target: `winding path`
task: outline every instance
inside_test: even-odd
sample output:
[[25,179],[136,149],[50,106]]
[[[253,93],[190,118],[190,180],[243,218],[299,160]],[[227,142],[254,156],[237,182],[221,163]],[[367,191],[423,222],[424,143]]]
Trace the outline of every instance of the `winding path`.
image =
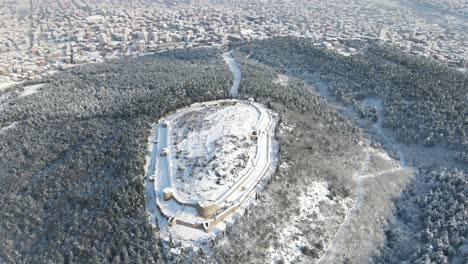
[[364,176],[364,172],[367,170],[370,159],[370,153],[366,150],[366,156],[364,160],[358,173],[357,179],[356,190],[356,198],[354,204],[345,217],[345,219],[334,236],[332,240],[329,244],[326,250],[322,256],[319,260],[318,263],[322,264],[327,263],[335,263],[334,256],[336,245],[338,241],[342,238],[345,233],[346,229],[350,225],[351,221],[359,212],[363,204],[365,196],[365,192],[362,185],[362,180]]
[[232,51],[223,54],[223,57],[225,61],[228,65],[230,69],[234,76],[234,82],[231,88],[229,93],[231,97],[238,97],[240,84],[242,76],[242,74],[240,66],[235,59],[232,54]]
[[[396,151],[397,154],[400,161],[400,166],[397,168],[366,174],[370,159],[370,154],[369,150],[365,149],[365,158],[358,173],[356,183],[356,198],[352,207],[348,212],[340,226],[323,254],[317,263],[321,264],[332,263],[336,263],[340,260],[336,258],[342,254],[338,249],[337,245],[344,236],[353,219],[357,217],[365,201],[366,191],[363,186],[363,181],[367,178],[380,176],[400,170],[409,169],[402,148],[403,147],[388,135],[383,127],[383,123],[384,117],[381,100],[372,98],[368,98],[363,101],[364,105],[371,106],[377,110],[378,120],[371,126],[386,146]],[[334,104],[338,104],[330,95],[326,84],[322,84],[320,87],[320,94]]]

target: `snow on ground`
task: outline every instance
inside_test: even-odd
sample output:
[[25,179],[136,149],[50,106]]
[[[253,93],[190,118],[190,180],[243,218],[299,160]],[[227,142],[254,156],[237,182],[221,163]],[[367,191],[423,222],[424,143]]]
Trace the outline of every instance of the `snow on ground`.
[[289,83],[289,77],[287,76],[282,74],[278,74],[278,78],[274,81],[274,83],[279,84],[283,86],[287,86]]
[[294,125],[290,125],[287,120],[284,120],[280,123],[279,128],[281,130],[283,130],[288,132],[292,132],[294,129]]
[[381,138],[382,142],[391,148],[395,150],[400,160],[401,167],[407,167],[407,160],[403,150],[403,144],[397,143],[390,134],[390,133],[383,128],[383,124],[384,118],[382,101],[380,99],[372,98],[366,98],[362,103],[367,107],[374,107],[377,113],[378,119],[372,126],[375,131]]
[[1,128],[0,129],[0,135],[4,133],[9,129],[14,128],[16,126],[17,122],[14,122],[9,125]]
[[220,187],[233,184],[246,168],[247,162],[255,151],[255,142],[249,138],[255,128],[254,126],[261,115],[256,109],[245,104],[236,104],[231,106],[218,106],[208,107],[195,113],[191,112],[185,114],[176,120],[174,125],[178,131],[175,138],[177,159],[176,184],[182,198],[193,200],[204,200],[220,195]]
[[104,16],[100,15],[92,15],[87,17],[86,16],[86,20],[90,22],[95,22],[100,21],[105,19]]
[[[46,84],[35,84],[37,85],[32,85],[24,87],[24,91],[22,92],[15,91],[13,92],[7,91],[0,95],[0,112],[1,112],[6,104],[3,103],[14,98],[27,96],[39,91],[37,90]],[[0,84],[0,91],[5,90],[19,83],[2,83],[4,84]]]
[[237,97],[239,93],[239,88],[242,76],[241,68],[235,59],[232,54],[232,52],[228,52],[223,54],[223,57],[225,61],[228,65],[230,69],[234,76],[234,82],[230,90],[230,96],[235,97]]
[[[4,92],[6,93],[0,94],[0,111],[2,111],[4,107],[5,104],[3,103],[5,102],[12,97],[12,94],[8,92]],[[13,87],[15,85],[19,83],[14,82],[10,82],[8,83],[1,83],[0,86],[0,92],[1,92],[8,89],[9,88]]]
[[7,105],[3,102],[5,102],[12,96],[9,94],[1,94],[0,97],[0,111],[2,111],[4,107],[4,105]]
[[361,210],[369,199],[367,196],[370,191],[366,187],[366,182],[371,178],[384,176],[396,172],[403,172],[404,170],[398,161],[390,158],[387,153],[380,149],[376,149],[369,147],[365,147],[366,156],[361,165],[359,172],[354,177],[356,180],[356,197],[353,204],[330,243],[327,246],[326,250],[317,263],[323,264],[328,263],[335,263],[339,262],[338,258],[342,256],[342,252],[339,249],[348,233],[355,220],[360,216]]
[[10,82],[6,83],[1,83],[0,86],[0,91],[2,91],[11,87],[15,85],[16,84],[18,83],[15,82]]
[[35,84],[37,85],[32,85],[24,87],[24,91],[19,94],[19,97],[22,97],[30,95],[36,93],[39,89],[40,88],[46,84]]
[[323,220],[323,216],[321,215],[320,204],[323,203],[332,203],[336,202],[328,198],[329,193],[328,184],[324,181],[315,181],[309,186],[307,186],[307,191],[303,193],[298,197],[299,201],[300,214],[294,215],[287,225],[283,225],[282,229],[279,233],[280,237],[276,247],[272,246],[267,250],[270,254],[272,263],[277,263],[282,260],[285,263],[292,263],[303,257],[303,248],[309,246],[312,241],[308,241],[307,236],[306,237],[298,227],[298,226],[307,225],[312,228],[318,221]]
[[[153,126],[152,135],[149,140],[146,170],[146,188],[149,219],[152,225],[160,229],[160,237],[167,247],[166,253],[170,254],[170,248],[181,247],[195,251],[200,247],[204,247],[238,218],[255,199],[255,193],[263,188],[267,179],[274,173],[278,160],[278,143],[273,137],[279,116],[263,105],[247,101],[231,100],[221,100],[212,102],[196,103],[189,107],[183,108],[160,120],[158,124]],[[218,205],[219,209],[214,215],[206,219],[201,217],[194,205],[205,201]],[[198,224],[207,221],[212,222],[211,231],[207,232],[200,228],[189,227],[178,224],[171,226],[167,219],[171,217],[188,224]],[[239,206],[223,220],[215,224],[213,219],[230,207],[228,206]],[[162,194],[165,187],[170,187],[174,192],[173,197],[166,201]],[[253,131],[258,131],[258,140],[252,140]],[[167,155],[160,154],[167,149]],[[150,176],[154,176],[154,181],[150,181]]]
[[383,174],[392,172],[397,171],[403,169],[400,165],[399,161],[392,159],[385,151],[380,149],[368,148],[367,150],[369,153],[369,163],[373,166],[369,166],[362,177],[366,178],[371,177],[379,176]]
[[[328,245],[318,262],[319,264],[332,263],[337,263],[339,258],[343,256],[343,252],[340,250],[340,246],[346,245],[345,238],[348,232],[349,233],[354,221],[362,216],[361,209],[373,198],[365,197],[373,191],[366,188],[366,183],[375,178],[379,179],[382,177],[397,173],[404,175],[410,175],[412,170],[408,165],[408,151],[405,151],[406,146],[395,141],[392,134],[383,127],[384,119],[384,113],[381,100],[376,98],[367,98],[362,102],[365,107],[370,107],[376,109],[377,118],[376,122],[371,123],[370,127],[380,139],[385,147],[395,152],[398,158],[398,161],[391,158],[385,151],[372,148],[366,148],[366,157],[362,164],[361,169],[356,178],[356,198],[352,207],[349,211],[332,240]],[[345,115],[352,118],[359,124],[365,126],[366,120],[359,118],[354,109],[347,107],[342,107],[331,95],[328,89],[328,84],[320,81],[314,78],[316,76],[310,76],[309,81],[316,83],[321,96],[325,97],[334,107],[338,107]]]

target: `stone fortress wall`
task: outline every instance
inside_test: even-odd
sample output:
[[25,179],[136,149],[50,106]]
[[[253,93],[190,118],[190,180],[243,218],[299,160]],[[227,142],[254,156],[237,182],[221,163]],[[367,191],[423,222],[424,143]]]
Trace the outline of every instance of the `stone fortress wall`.
[[[268,171],[273,172],[276,170],[277,162],[277,141],[274,139],[278,118],[277,114],[268,109],[263,105],[249,101],[231,100],[221,100],[221,102],[232,102],[244,104],[257,109],[260,113],[260,117],[254,127],[254,135],[250,138],[257,141],[256,150],[252,160],[252,164],[238,180],[228,189],[213,201],[198,201],[181,199],[177,192],[174,182],[169,169],[167,174],[163,173],[159,170],[155,169],[153,180],[159,177],[166,177],[166,179],[158,179],[162,184],[155,184],[156,200],[156,206],[171,226],[179,225],[197,229],[201,229],[207,232],[231,215],[244,204],[247,199],[256,197],[256,192]],[[206,107],[207,104],[216,104],[217,101],[200,104],[196,104],[192,106],[181,110],[163,119],[153,128],[166,133],[165,146],[171,146],[172,142],[169,131],[171,131],[171,123],[185,113],[193,111],[200,107]],[[172,201],[183,207],[188,207],[196,209],[198,218],[194,221],[194,219],[186,219],[179,217],[173,212],[167,209],[163,204]],[[170,151],[160,162],[167,162],[166,167],[171,168],[171,155]],[[259,158],[264,159],[259,163]],[[167,183],[165,188],[162,183]],[[156,138],[154,142],[158,142]]]

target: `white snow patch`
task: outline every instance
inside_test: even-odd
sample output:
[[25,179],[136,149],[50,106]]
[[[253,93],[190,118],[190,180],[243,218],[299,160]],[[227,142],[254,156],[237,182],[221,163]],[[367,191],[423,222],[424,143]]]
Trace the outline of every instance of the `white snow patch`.
[[301,194],[298,198],[299,200],[300,214],[293,217],[289,223],[284,225],[283,229],[279,232],[280,237],[277,243],[278,247],[270,247],[268,250],[271,256],[271,263],[277,263],[282,260],[286,263],[292,263],[303,255],[302,248],[309,245],[310,242],[298,227],[299,226],[306,225],[313,226],[315,221],[319,221],[323,219],[323,217],[320,212],[319,204],[333,202],[327,197],[329,194],[328,184],[324,181],[315,181],[309,186],[307,188],[306,192]]
[[101,15],[92,15],[87,17],[86,16],[86,20],[90,22],[96,22],[101,21],[105,19],[105,17]]
[[177,127],[175,152],[179,157],[175,163],[176,187],[180,190],[181,198],[192,200],[205,200],[220,195],[221,187],[234,184],[240,175],[248,169],[246,165],[250,157],[255,151],[255,144],[249,137],[255,129],[255,125],[261,114],[254,108],[244,104],[237,104],[230,106],[221,106],[203,109],[196,114],[190,112],[181,116],[176,120],[174,126]]
[[37,85],[33,85],[25,87],[24,86],[24,91],[19,94],[19,98],[20,97],[28,96],[37,92],[39,88],[40,88],[46,84],[35,84]]
[[16,126],[17,122],[14,122],[9,125],[1,128],[0,129],[0,134],[4,133],[9,129],[14,128]]
[[282,162],[280,166],[280,170],[281,169],[285,170],[291,167],[290,166],[287,162]]
[[176,255],[180,255],[181,253],[181,249],[179,248],[171,248],[170,251],[170,253]]
[[345,57],[351,56],[352,54],[352,53],[344,51],[339,51],[339,54],[343,55]]
[[287,86],[289,83],[289,77],[285,75],[281,74],[278,74],[278,76],[276,80],[274,80],[274,83],[279,84],[283,86]]
[[389,156],[387,152],[381,151],[376,151],[377,155],[383,159],[387,161],[393,161],[393,159]]
[[16,82],[9,82],[7,83],[1,83],[0,86],[0,91],[7,89],[15,85],[16,84],[18,83]]
[[289,124],[286,120],[283,120],[280,124],[280,130],[288,132],[292,132],[294,130],[294,126],[293,124]]

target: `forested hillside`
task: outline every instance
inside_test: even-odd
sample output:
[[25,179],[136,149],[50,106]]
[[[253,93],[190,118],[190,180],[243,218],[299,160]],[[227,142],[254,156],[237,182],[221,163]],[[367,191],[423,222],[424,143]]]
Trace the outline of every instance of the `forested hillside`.
[[0,258],[7,263],[153,263],[162,261],[158,242],[146,219],[143,180],[144,159],[150,124],[167,112],[196,101],[210,100],[225,97],[226,91],[232,82],[232,76],[217,50],[200,50],[168,52],[124,61],[110,61],[103,64],[88,65],[69,69],[51,79],[36,94],[20,97],[12,90],[3,102],[0,114],[0,142]]
[[[295,78],[290,78],[284,83],[277,82],[278,74],[273,68],[249,59],[237,53],[235,57],[242,69],[241,91],[240,96],[246,98],[253,97],[258,101],[264,103],[279,113],[281,117],[277,135],[280,145],[280,164],[277,172],[262,192],[258,193],[259,199],[236,223],[228,228],[225,236],[219,238],[220,242],[214,245],[212,256],[200,255],[191,260],[194,263],[275,263],[314,263],[323,252],[344,219],[347,208],[355,195],[355,183],[352,176],[359,168],[363,158],[362,131],[342,115],[329,107],[326,102],[303,81]],[[322,186],[330,194],[314,198],[307,196],[316,191],[313,186]],[[312,203],[320,204],[319,208],[306,208],[301,200],[306,198]]]
[[468,180],[466,172],[458,169],[445,169],[430,167],[420,168],[417,182],[406,189],[396,203],[396,220],[386,227],[387,240],[382,252],[375,257],[375,263],[400,263],[405,260],[414,263],[466,263],[468,259],[468,251],[457,253],[467,242],[467,233],[468,219],[467,212],[468,202],[466,198],[468,194]]
[[[467,258],[461,251],[468,238],[467,202],[468,191],[466,163],[468,159],[468,76],[426,59],[403,54],[388,47],[369,44],[362,53],[346,57],[333,52],[314,48],[310,40],[287,37],[251,42],[237,47],[235,54],[242,70],[240,97],[253,97],[279,112],[281,119],[276,137],[280,142],[280,167],[253,205],[233,226],[229,226],[210,254],[180,254],[179,262],[234,263],[298,260],[315,261],[323,254],[356,198],[356,180],[352,177],[360,172],[367,151],[382,150],[377,137],[368,138],[366,133],[318,95],[311,85],[322,83],[341,104],[352,107],[361,118],[374,122],[379,119],[375,109],[364,104],[363,99],[376,98],[381,99],[385,118],[383,125],[399,142],[423,148],[434,145],[458,151],[458,160],[439,162],[436,153],[429,152],[433,165],[412,164],[416,176],[394,202],[383,193],[398,193],[404,181],[396,177],[378,178],[365,199],[385,208],[363,207],[362,213],[377,220],[366,226],[367,230],[381,229],[382,247],[373,257],[375,263],[442,263]],[[186,51],[172,51],[123,61],[119,60],[71,68],[47,80],[37,93],[26,95],[20,92],[27,83],[0,94],[0,262],[13,263],[158,263],[164,261],[157,236],[148,223],[145,204],[143,175],[150,125],[168,112],[195,102],[224,98],[234,79],[218,50],[197,49]],[[393,217],[384,225],[386,213],[395,208]]]
[[457,71],[427,59],[408,55],[386,46],[371,44],[360,54],[346,57],[335,52],[315,48],[310,40],[299,38],[286,37],[253,42],[239,47],[240,51],[249,55],[254,59],[278,69],[281,72],[303,77],[317,74],[322,82],[327,84],[332,95],[346,104],[354,106],[358,111],[362,111],[363,106],[358,101],[371,97],[377,97],[382,99],[386,118],[384,126],[395,132],[399,141],[406,143],[418,143],[428,145],[441,144],[448,145],[459,150],[459,158],[466,161],[468,156],[468,75]]
[[[389,47],[370,43],[361,53],[347,57],[334,52],[315,48],[309,40],[289,37],[250,42],[239,47],[239,56],[247,56],[252,60],[274,67],[279,74],[301,78],[314,85],[328,88],[321,93],[330,92],[332,97],[346,106],[351,106],[362,117],[377,121],[376,111],[367,111],[363,100],[369,98],[382,100],[385,119],[382,125],[394,135],[398,144],[406,144],[406,149],[419,149],[412,154],[428,152],[431,157],[427,163],[412,163],[415,178],[395,201],[395,217],[387,220],[385,245],[374,256],[375,263],[446,263],[452,261],[465,264],[468,259],[467,245],[468,233],[467,197],[468,193],[467,171],[468,137],[468,75],[457,71],[427,59],[404,54]],[[445,150],[454,149],[458,151],[457,160],[442,161],[441,151],[432,153],[434,144]],[[268,93],[266,87],[260,88],[260,93]]]

